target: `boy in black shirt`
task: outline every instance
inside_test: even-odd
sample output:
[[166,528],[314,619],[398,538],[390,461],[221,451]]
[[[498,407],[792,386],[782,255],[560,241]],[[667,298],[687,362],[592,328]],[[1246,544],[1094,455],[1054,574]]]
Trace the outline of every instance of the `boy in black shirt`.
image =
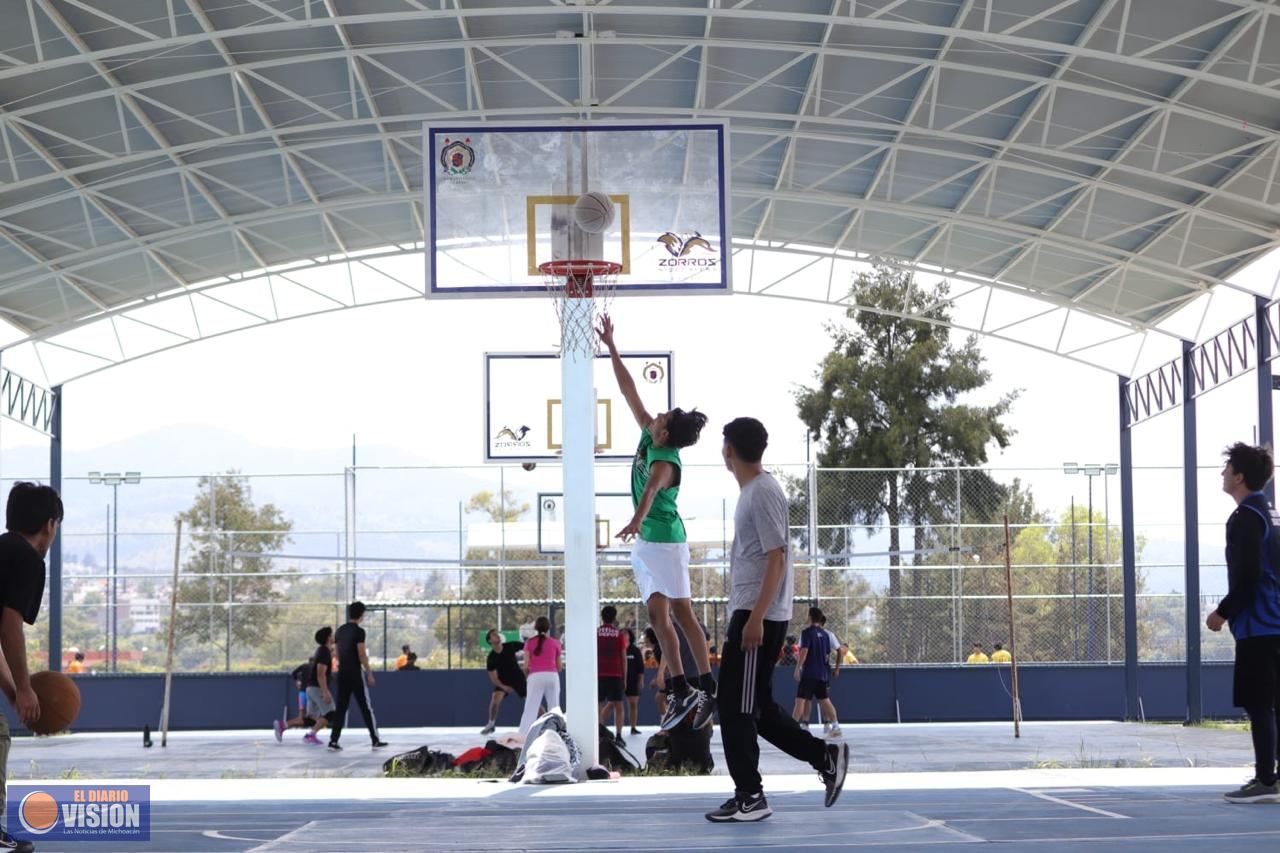
[[371,737],[372,747],[377,749],[388,745],[379,738],[373,714],[365,694],[365,683],[372,689],[375,681],[368,659],[365,646],[366,633],[360,624],[366,609],[362,602],[356,601],[348,606],[348,622],[338,628],[335,638],[338,656],[338,690],[337,705],[328,746],[331,751],[341,751],[339,741],[349,705],[353,695],[359,707]]
[[[13,706],[19,719],[28,725],[40,717],[39,701],[30,684],[23,624],[34,624],[39,612],[45,584],[44,558],[57,534],[63,515],[63,506],[57,491],[50,487],[27,482],[14,483],[9,494],[6,513],[6,533],[0,536],[0,646],[10,677],[0,676],[0,688]],[[6,717],[0,714],[0,814],[4,808],[10,735]],[[34,851],[34,845],[27,841],[17,841],[0,829],[0,850]]]
[[493,688],[489,704],[488,721],[480,733],[487,735],[495,730],[498,711],[503,698],[513,692],[522,699],[526,698],[527,688],[526,677],[515,656],[525,645],[521,642],[504,643],[502,633],[496,629],[491,629],[486,636],[492,650],[488,653],[486,669]]
[[332,724],[336,716],[334,699],[329,689],[330,675],[333,669],[334,632],[328,625],[316,631],[314,638],[318,645],[313,655],[308,674],[306,692],[309,716],[315,717],[311,729],[303,738],[304,742],[311,744],[319,744],[318,732],[328,725]]

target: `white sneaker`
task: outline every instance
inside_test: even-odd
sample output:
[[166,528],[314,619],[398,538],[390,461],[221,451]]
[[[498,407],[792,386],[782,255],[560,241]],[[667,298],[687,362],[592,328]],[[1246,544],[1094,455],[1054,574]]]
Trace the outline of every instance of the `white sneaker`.
[[842,731],[838,724],[832,724],[825,736],[832,739],[837,739],[842,738]]

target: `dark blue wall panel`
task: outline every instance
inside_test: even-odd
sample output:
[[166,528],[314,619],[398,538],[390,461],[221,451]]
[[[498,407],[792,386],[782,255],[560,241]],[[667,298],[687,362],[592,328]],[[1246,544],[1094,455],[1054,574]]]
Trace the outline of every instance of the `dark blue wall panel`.
[[[831,685],[831,695],[843,721],[852,722],[998,721],[1011,718],[1010,668],[987,665],[959,667],[847,667]],[[173,677],[171,729],[267,729],[285,706],[294,714],[296,695],[286,674],[184,674]],[[484,670],[380,672],[370,697],[378,720],[382,726],[484,726],[491,686]],[[1122,665],[1035,666],[1019,668],[1023,715],[1026,720],[1120,719],[1125,711]],[[163,677],[154,675],[78,676],[83,700],[81,714],[74,727],[78,731],[141,730],[144,725],[158,726],[163,690]],[[1147,719],[1180,720],[1186,716],[1185,677],[1183,666],[1151,664],[1140,667],[1140,690]],[[1239,717],[1241,712],[1231,706],[1231,664],[1214,664],[1203,668],[1204,710],[1208,717]],[[793,705],[796,687],[790,667],[775,672],[774,699],[789,710]],[[503,701],[499,721],[502,726],[516,726],[524,702],[514,695]],[[651,690],[640,698],[641,724],[652,725],[658,721]],[[359,727],[359,713],[353,709],[349,722]],[[5,703],[11,726],[17,730],[11,709]]]

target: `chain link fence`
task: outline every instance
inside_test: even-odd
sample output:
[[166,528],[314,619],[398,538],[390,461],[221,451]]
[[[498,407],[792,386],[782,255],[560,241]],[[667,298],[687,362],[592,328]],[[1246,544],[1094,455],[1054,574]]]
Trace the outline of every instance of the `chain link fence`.
[[[536,504],[540,494],[560,492],[558,467],[530,471],[505,467],[352,469],[318,474],[157,477],[115,492],[75,479],[63,487],[69,515],[63,529],[64,664],[78,650],[95,671],[161,671],[165,664],[174,561],[174,518],[185,516],[179,551],[175,668],[180,671],[290,669],[310,655],[316,628],[341,622],[346,602],[358,597],[373,608],[365,621],[370,654],[380,666],[409,644],[422,668],[483,666],[487,629],[517,630],[544,614],[563,624],[563,566],[558,555],[540,553]],[[796,597],[792,634],[801,633],[811,604],[822,607],[832,628],[863,664],[962,664],[976,642],[989,654],[995,642],[1010,646],[1008,595],[1012,593],[1017,652],[1023,662],[1107,662],[1123,660],[1123,609],[1118,477],[1068,478],[1061,468],[1023,469],[832,470],[799,464],[770,467],[789,494]],[[1138,639],[1142,661],[1182,660],[1185,654],[1180,505],[1138,513]],[[693,595],[713,641],[723,634],[736,487],[720,468],[688,465],[680,503],[691,533]],[[642,628],[647,620],[625,555],[604,554],[598,567],[601,600],[618,604],[624,621]],[[1201,558],[1203,609],[1209,611],[1226,585],[1216,544]],[[1167,491],[1171,469],[1138,469],[1134,477],[1138,496]],[[602,465],[597,477],[600,492],[627,491],[627,467]],[[1204,659],[1230,659],[1230,641],[1205,634]],[[1010,589],[1004,565],[1006,515],[1012,565]],[[1201,529],[1204,542],[1222,535],[1215,521]],[[39,632],[30,632],[36,658],[44,651]]]

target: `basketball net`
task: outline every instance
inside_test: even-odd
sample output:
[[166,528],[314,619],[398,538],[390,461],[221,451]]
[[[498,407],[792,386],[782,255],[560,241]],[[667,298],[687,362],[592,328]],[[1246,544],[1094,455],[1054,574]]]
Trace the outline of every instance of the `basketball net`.
[[548,294],[552,299],[561,331],[559,354],[592,358],[598,354],[598,338],[595,331],[601,317],[608,311],[616,290],[617,277],[621,270],[621,264],[606,261],[573,259],[546,262],[539,265]]

